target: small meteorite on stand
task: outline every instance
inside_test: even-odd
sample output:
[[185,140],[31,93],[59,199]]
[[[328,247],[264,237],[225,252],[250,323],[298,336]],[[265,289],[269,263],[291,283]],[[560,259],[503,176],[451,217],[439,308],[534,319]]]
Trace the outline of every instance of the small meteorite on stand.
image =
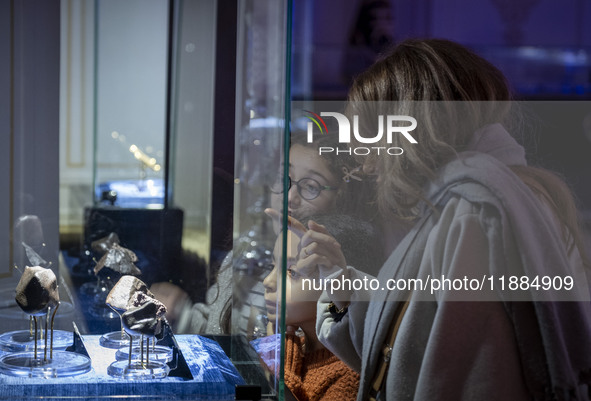
[[[62,350],[54,350],[54,332],[53,328],[56,314],[59,304],[59,297],[57,279],[52,270],[39,266],[26,267],[17,285],[15,299],[20,308],[34,320],[34,352],[28,351],[7,352],[0,357],[0,372],[9,375],[23,377],[42,377],[46,378],[70,376],[86,373],[91,369],[91,362],[88,356]],[[45,316],[45,342],[43,359],[38,358],[38,330],[37,325],[39,316]],[[48,347],[48,322],[51,313],[51,340]]]
[[[162,329],[161,320],[166,312],[166,307],[160,302],[153,298],[149,298],[144,296],[138,297],[143,299],[139,306],[128,309],[122,316],[122,322],[126,331],[130,336],[134,334],[141,336],[140,343],[140,364],[144,365],[143,350],[143,340],[146,336],[146,364],[150,365],[149,356],[150,345],[149,341],[154,339],[156,335],[160,333]],[[130,340],[129,365],[132,363],[132,340]]]
[[[121,314],[134,305],[128,305],[132,296],[136,293],[142,293],[152,297],[154,296],[148,289],[147,285],[135,277],[130,275],[123,275],[108,294],[106,298],[105,304],[118,314],[121,320]],[[121,323],[121,330],[117,332],[111,332],[103,334],[100,339],[100,344],[105,347],[118,349],[128,345],[129,341],[129,335],[125,333],[122,321]]]
[[[118,236],[113,232],[110,235],[92,243],[92,248],[95,253],[102,255],[100,259],[96,264],[94,268],[94,273],[98,278],[103,277],[105,285],[105,291],[95,297],[95,303],[93,306],[93,312],[95,316],[103,316],[111,319],[115,317],[112,311],[113,309],[119,317],[125,309],[118,310],[106,299],[111,293],[114,286],[112,281],[118,277],[120,282],[122,277],[130,277],[140,275],[141,271],[135,264],[138,260],[137,255],[132,251],[120,245]],[[101,336],[100,343],[103,346],[116,349],[128,345],[128,337],[121,327],[120,331],[107,333]]]
[[[155,344],[155,338],[162,329],[162,320],[166,312],[166,307],[160,301],[156,300],[143,282],[132,276],[123,276],[108,295],[107,302],[114,310],[121,312],[121,320],[122,326],[130,338],[129,349],[127,360],[119,360],[111,364],[108,369],[108,373],[113,376],[120,376],[128,378],[140,378],[144,377],[159,378],[168,376],[169,368],[166,362],[157,360],[150,361],[150,338]],[[139,360],[133,360],[133,335],[140,336]],[[144,361],[144,337],[146,337],[146,349]],[[166,350],[171,354],[171,349]]]
[[45,323],[45,341],[44,360],[47,360],[47,340],[48,329],[47,325],[49,314],[52,310],[51,321],[51,330],[50,359],[53,355],[53,330],[55,315],[59,306],[59,296],[56,276],[51,269],[44,268],[39,266],[29,267],[27,266],[16,288],[16,293],[15,300],[22,310],[33,318],[35,338],[34,358],[37,359],[37,320],[38,316],[46,316]]

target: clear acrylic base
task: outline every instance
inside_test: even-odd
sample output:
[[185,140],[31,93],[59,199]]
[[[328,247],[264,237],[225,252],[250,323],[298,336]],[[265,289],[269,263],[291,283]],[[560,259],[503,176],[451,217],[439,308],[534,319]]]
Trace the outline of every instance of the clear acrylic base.
[[0,358],[0,373],[13,376],[26,377],[34,377],[51,378],[73,376],[82,374],[91,370],[91,359],[81,354],[65,351],[54,351],[50,359],[48,350],[47,360],[44,360],[44,351],[37,353],[37,358],[34,357],[34,352],[18,352],[5,355]]
[[[150,345],[149,354],[149,359],[151,360],[164,362],[166,363],[172,361],[173,355],[172,349],[164,346],[157,345],[155,347]],[[128,361],[129,359],[129,347],[119,349],[116,354],[116,359]],[[132,360],[140,360],[140,347],[135,345],[132,349]],[[144,347],[144,358],[146,358],[146,350]]]
[[[130,338],[128,334],[120,330],[103,334],[99,340],[100,345],[106,348],[117,349],[124,347],[129,347],[129,338]],[[140,337],[133,336],[133,342],[139,341]]]
[[[0,337],[0,350],[11,352],[30,351],[34,351],[35,344],[34,337],[29,330],[20,330],[3,333]],[[73,343],[73,333],[68,331],[58,330],[53,330],[53,350],[64,350]],[[37,345],[38,350],[43,350],[45,347],[45,339],[40,339],[38,336]],[[51,332],[49,332],[47,342],[49,348],[51,344]]]
[[110,376],[119,377],[127,380],[158,379],[167,377],[170,369],[166,363],[159,361],[142,362],[138,360],[132,360],[130,364],[127,360],[114,361],[109,367],[107,371]]

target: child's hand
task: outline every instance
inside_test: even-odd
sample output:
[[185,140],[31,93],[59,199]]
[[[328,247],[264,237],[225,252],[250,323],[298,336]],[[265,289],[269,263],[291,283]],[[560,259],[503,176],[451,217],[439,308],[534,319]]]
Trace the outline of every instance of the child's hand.
[[[311,220],[308,223],[308,229],[302,223],[293,217],[288,215],[288,229],[302,239],[299,245],[298,262],[292,269],[299,275],[305,278],[311,278],[326,277],[335,271],[335,266],[341,268],[346,268],[346,260],[342,252],[340,244],[336,240],[323,225],[318,224]],[[264,212],[275,221],[281,221],[282,214],[275,209],[267,208]]]
[[[299,248],[298,261],[295,268],[297,272],[307,277],[319,277],[323,278],[334,272],[336,267],[342,269],[346,267],[346,260],[339,244],[323,225],[318,224],[313,221],[309,221],[307,230],[301,235],[293,229],[292,231],[301,237]],[[302,232],[303,225],[299,221],[298,231]]]

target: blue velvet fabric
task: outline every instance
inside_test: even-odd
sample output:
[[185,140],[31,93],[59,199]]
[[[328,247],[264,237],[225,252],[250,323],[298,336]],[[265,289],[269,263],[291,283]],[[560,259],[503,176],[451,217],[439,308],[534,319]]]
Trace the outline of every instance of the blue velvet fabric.
[[92,371],[78,376],[46,379],[40,378],[23,378],[0,374],[0,399],[24,399],[42,397],[75,397],[83,400],[102,399],[107,396],[131,396],[137,400],[149,399],[154,400],[234,400],[235,386],[244,382],[232,363],[221,348],[215,341],[196,335],[181,335],[175,336],[194,378],[190,380],[176,377],[169,377],[162,379],[140,380],[128,381],[109,376],[106,369],[115,359],[116,350],[101,347],[99,343],[100,336],[83,336],[84,343],[92,362]]

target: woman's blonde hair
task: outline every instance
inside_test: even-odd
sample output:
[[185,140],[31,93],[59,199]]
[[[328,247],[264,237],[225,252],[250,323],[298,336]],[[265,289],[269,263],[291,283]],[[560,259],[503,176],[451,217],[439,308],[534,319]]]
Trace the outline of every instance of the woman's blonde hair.
[[[498,122],[503,123],[508,118],[511,93],[504,75],[489,62],[463,46],[447,40],[435,39],[420,40],[405,40],[355,79],[348,96],[347,112],[351,121],[354,115],[359,116],[359,128],[368,132],[377,132],[375,116],[391,114],[394,106],[396,113],[414,116],[421,124],[413,132],[421,146],[413,146],[402,135],[392,136],[392,143],[386,143],[384,138],[377,146],[390,147],[395,146],[404,148],[404,155],[399,157],[378,157],[364,156],[366,165],[386,174],[381,173],[376,202],[382,214],[412,219],[415,214],[415,206],[421,201],[426,201],[423,191],[427,183],[436,177],[436,170],[456,157],[457,153],[465,149],[476,130],[486,125]],[[583,255],[583,249],[575,201],[566,184],[553,173],[540,168],[509,166],[517,175],[552,208],[563,225],[566,243],[575,245]],[[370,116],[363,120],[362,115]]]
[[[401,216],[412,216],[412,209],[422,198],[422,190],[427,181],[435,177],[435,171],[456,156],[467,144],[476,129],[501,119],[510,94],[505,78],[499,70],[487,61],[460,45],[449,41],[431,39],[427,40],[408,40],[398,45],[388,54],[356,78],[349,93],[347,111],[349,115],[367,116],[367,118],[359,117],[360,131],[373,132],[377,131],[375,115],[392,114],[392,107],[396,108],[395,113],[414,116],[422,124],[413,131],[421,146],[413,146],[402,136],[392,136],[392,143],[385,143],[385,136],[379,146],[404,148],[404,157],[387,157],[367,156],[365,161],[382,171],[401,172],[385,176],[378,190],[377,203],[382,213],[395,213]],[[482,101],[497,101],[496,106],[489,104],[484,106]]]

